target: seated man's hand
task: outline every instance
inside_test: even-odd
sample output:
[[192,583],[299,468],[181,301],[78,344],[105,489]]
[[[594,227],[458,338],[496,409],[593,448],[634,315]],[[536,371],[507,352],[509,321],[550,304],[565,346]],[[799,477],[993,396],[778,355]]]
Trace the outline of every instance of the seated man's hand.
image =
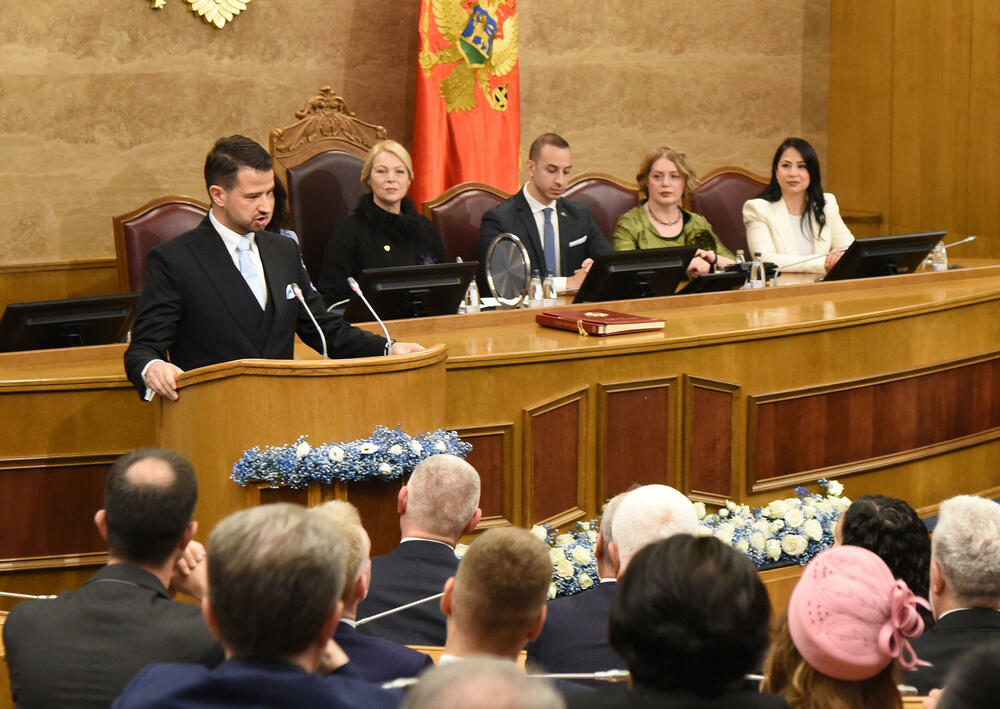
[[832,252],[826,256],[824,265],[826,270],[829,271],[839,261],[842,256],[844,252],[842,251],[838,251],[836,252]]
[[184,372],[180,368],[166,361],[154,361],[146,371],[145,380],[147,387],[159,395],[172,400],[178,400],[178,395],[176,388],[176,376]]
[[426,348],[416,343],[402,342],[395,342],[392,347],[391,352],[392,355],[412,353],[422,351]]
[[205,547],[199,542],[192,540],[188,544],[180,558],[176,561],[172,574],[169,592],[173,593],[178,592],[186,593],[199,600],[203,598],[207,590],[207,567]]
[[566,282],[566,290],[577,290],[581,286],[587,275],[593,263],[593,259],[587,258],[582,263],[580,268],[575,271],[573,276],[567,277]]

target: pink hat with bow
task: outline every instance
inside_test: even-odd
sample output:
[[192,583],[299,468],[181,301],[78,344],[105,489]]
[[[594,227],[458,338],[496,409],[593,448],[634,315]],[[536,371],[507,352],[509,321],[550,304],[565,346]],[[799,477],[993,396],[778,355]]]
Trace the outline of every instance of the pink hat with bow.
[[862,680],[875,676],[896,657],[905,669],[927,664],[917,658],[907,639],[918,636],[923,632],[923,621],[916,609],[918,605],[930,608],[925,600],[914,595],[903,581],[895,579],[886,564],[874,553],[861,547],[845,545],[829,549],[816,556],[808,565],[792,594],[788,611],[789,630],[795,646],[806,661],[815,669],[832,678],[848,681]]

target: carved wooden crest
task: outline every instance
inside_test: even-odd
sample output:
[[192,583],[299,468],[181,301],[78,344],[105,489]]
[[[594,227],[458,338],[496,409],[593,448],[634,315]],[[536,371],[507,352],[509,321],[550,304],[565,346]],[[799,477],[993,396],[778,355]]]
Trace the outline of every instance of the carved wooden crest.
[[272,154],[277,157],[294,153],[317,141],[341,141],[356,149],[352,151],[345,146],[348,152],[356,152],[363,156],[371,146],[388,137],[385,127],[361,121],[348,109],[345,101],[331,90],[329,86],[324,86],[306,103],[304,108],[296,112],[297,122],[284,128],[273,130],[270,135]]

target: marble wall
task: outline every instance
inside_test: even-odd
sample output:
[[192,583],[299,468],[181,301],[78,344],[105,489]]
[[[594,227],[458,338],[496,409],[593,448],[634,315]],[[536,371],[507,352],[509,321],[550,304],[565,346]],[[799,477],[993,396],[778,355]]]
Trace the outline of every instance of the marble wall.
[[[6,197],[7,228],[0,233],[0,265],[111,257],[114,253],[110,216],[131,210],[155,196],[173,193],[204,197],[200,165],[213,139],[240,131],[266,145],[268,130],[294,121],[294,114],[319,86],[331,85],[360,117],[384,124],[391,136],[411,142],[418,1],[256,0],[223,31],[195,18],[182,0],[167,0],[164,9],[150,10],[148,0],[107,0],[103,2],[4,0],[0,41],[0,190]],[[699,172],[727,163],[765,172],[773,148],[787,133],[805,134],[825,154],[829,52],[829,0],[652,0],[637,2],[519,0],[520,24],[523,151],[533,135],[551,129],[564,134],[574,147],[577,170],[601,170],[631,179],[640,155],[649,147],[668,142],[685,150]]]

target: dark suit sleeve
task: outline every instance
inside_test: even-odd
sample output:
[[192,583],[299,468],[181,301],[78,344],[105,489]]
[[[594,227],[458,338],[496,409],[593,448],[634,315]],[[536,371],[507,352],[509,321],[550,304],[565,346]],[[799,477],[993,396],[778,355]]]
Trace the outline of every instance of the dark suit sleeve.
[[169,265],[157,248],[149,252],[144,278],[144,284],[132,330],[131,343],[125,353],[124,362],[128,378],[138,390],[142,397],[147,387],[141,376],[143,367],[153,359],[167,359],[167,351],[174,343],[182,310],[180,293]]
[[[337,315],[327,312],[323,300],[317,291],[307,285],[303,289],[303,296],[310,310],[323,330],[327,343],[329,358],[345,358],[383,355],[385,351],[385,338],[354,327]],[[303,341],[318,352],[322,352],[322,343],[310,318],[300,306],[298,312],[297,332]],[[309,284],[308,277],[304,269],[300,265],[299,283]]]
[[510,231],[509,227],[505,226],[502,222],[498,206],[485,212],[481,220],[480,233],[480,258],[481,268],[485,273],[486,259],[490,247],[495,239],[499,234],[506,233]]
[[586,217],[588,222],[587,231],[589,235],[587,242],[587,257],[592,258],[598,255],[612,252],[614,248],[602,232],[599,226],[597,225],[589,211],[585,209]]
[[346,282],[348,276],[354,275],[355,265],[357,254],[357,236],[351,232],[352,219],[348,219],[333,235],[327,242],[324,252],[323,264],[317,283],[317,287],[327,305],[331,305],[350,296],[350,289]]

